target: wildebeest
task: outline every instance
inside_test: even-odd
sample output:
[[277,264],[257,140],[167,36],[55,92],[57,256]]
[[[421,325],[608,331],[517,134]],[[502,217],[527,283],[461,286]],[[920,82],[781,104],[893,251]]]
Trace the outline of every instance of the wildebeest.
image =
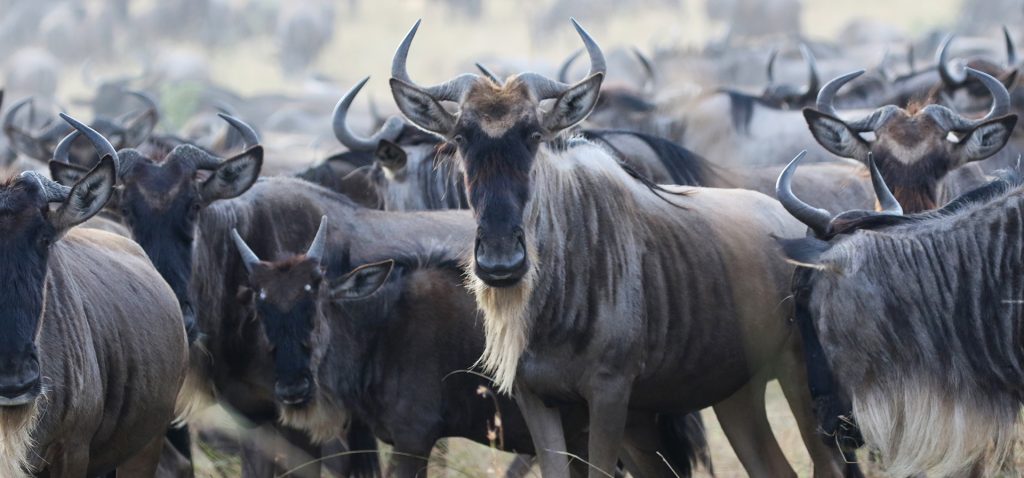
[[4,292],[4,333],[0,338],[0,473],[4,477],[44,476],[65,477],[95,476],[116,469],[129,476],[153,476],[160,456],[167,424],[183,409],[183,402],[176,403],[187,365],[187,346],[181,315],[172,292],[137,245],[125,238],[93,229],[73,228],[101,210],[115,187],[115,164],[107,157],[72,187],[61,186],[35,172],[27,172],[0,185],[0,226],[5,231],[0,246],[4,271],[0,276],[0,287]]
[[[583,409],[590,418],[588,446],[592,478],[612,473],[628,424],[649,424],[657,411],[690,411],[713,405],[738,456],[753,476],[794,476],[771,434],[764,409],[764,385],[772,376],[779,376],[819,475],[841,475],[841,457],[816,438],[798,338],[786,324],[789,266],[771,252],[770,235],[795,238],[802,230],[771,198],[751,191],[690,188],[655,188],[628,175],[601,147],[581,145],[553,152],[547,144],[561,131],[582,121],[596,103],[606,66],[599,46],[574,22],[592,61],[589,77],[570,86],[531,72],[515,76],[500,84],[468,73],[431,88],[414,85],[406,70],[406,59],[418,22],[402,41],[393,59],[391,89],[401,112],[415,124],[456,144],[477,228],[468,277],[484,316],[486,344],[481,361],[502,392],[514,391],[540,455],[543,476],[567,476],[566,441],[558,405]],[[624,456],[640,471],[655,473],[663,467],[627,445]],[[439,102],[457,102],[459,110],[452,114]],[[537,104],[547,98],[555,101],[544,113]]]
[[[19,114],[27,105],[30,118],[35,116],[33,100],[30,96],[14,104],[4,116],[3,129],[12,148],[22,154],[45,163],[52,158],[59,142],[73,130],[64,122],[55,117],[34,131],[28,130],[19,123]],[[133,91],[124,91],[123,95],[132,97],[143,104],[141,108],[123,114],[116,118],[97,117],[94,122],[95,126],[101,133],[110,138],[118,148],[138,148],[150,135],[158,122],[158,113],[156,103],[144,93]],[[72,163],[88,168],[92,167],[97,159],[87,142],[80,147],[68,151]],[[36,126],[29,124],[29,129]]]
[[[508,396],[492,394],[494,384],[478,372],[474,364],[484,349],[484,336],[473,295],[462,286],[464,250],[473,234],[473,220],[465,213],[436,213],[425,216],[376,213],[377,218],[391,218],[380,233],[363,234],[343,232],[344,241],[337,247],[329,246],[326,216],[306,253],[263,262],[236,232],[231,236],[248,270],[248,280],[241,300],[254,311],[262,331],[257,338],[274,358],[276,378],[275,387],[283,421],[308,431],[320,442],[338,434],[345,421],[336,417],[352,413],[366,421],[379,439],[393,446],[389,476],[405,477],[424,476],[427,458],[439,437],[460,436],[507,451],[534,454],[533,445],[519,409]],[[667,457],[675,472],[688,476],[694,459],[702,461],[710,468],[698,414],[666,418],[653,446]],[[375,261],[356,267],[344,248],[346,241],[371,242]],[[447,226],[445,235],[424,234],[409,218],[431,219]],[[346,217],[341,219],[347,227],[363,227]]]
[[[943,178],[961,166],[987,158],[998,152],[1009,140],[1017,119],[1016,114],[1010,114],[1010,97],[1005,87],[996,79],[982,72],[968,68],[967,73],[983,83],[993,97],[991,109],[983,118],[971,120],[944,106],[935,104],[903,108],[893,105],[885,105],[856,120],[842,120],[832,104],[835,93],[845,84],[862,74],[863,70],[846,74],[830,81],[819,92],[816,107],[804,109],[803,114],[814,138],[833,154],[867,163],[870,154],[906,211],[913,212],[935,208],[943,197],[940,185]],[[871,132],[875,139],[868,141],[863,135]]]
[[[116,150],[101,134],[79,122],[71,123],[101,154],[113,157],[118,164],[118,181],[124,188],[115,199],[122,219],[178,296],[191,339],[201,339],[205,352],[193,360],[189,386],[208,401],[215,399],[254,425],[276,422],[270,362],[262,361],[245,335],[246,311],[234,306],[237,283],[244,276],[240,264],[230,258],[219,244],[206,241],[204,237],[218,234],[218,228],[257,228],[278,244],[287,245],[290,232],[302,233],[302,215],[331,206],[321,191],[300,180],[257,182],[263,158],[262,146],[254,143],[253,131],[237,119],[224,115],[225,119],[244,137],[247,149],[229,159],[220,158],[190,144],[179,145],[162,158],[155,160],[133,149]],[[352,460],[361,472],[371,473],[376,461]],[[320,452],[306,441],[294,444],[314,457]],[[302,469],[299,476],[318,476],[318,464]],[[279,473],[306,460],[292,456],[298,463],[285,463]],[[256,466],[262,461],[246,459],[242,464]],[[210,172],[205,179],[196,176],[199,171]],[[286,229],[273,224],[288,224]]]
[[[962,196],[937,211],[906,215],[877,174],[882,212],[850,211],[837,215],[804,203],[784,188],[780,198],[791,213],[815,231],[816,237],[782,242],[787,255],[800,266],[796,292],[809,313],[828,360],[842,388],[852,398],[852,408],[866,442],[880,451],[883,461],[894,476],[928,475],[933,476],[987,476],[994,470],[984,468],[1006,457],[1014,442],[1021,409],[1020,385],[1024,382],[1024,365],[1019,327],[1023,318],[1022,249],[1024,186],[1019,169]],[[800,156],[790,165],[791,174]]]

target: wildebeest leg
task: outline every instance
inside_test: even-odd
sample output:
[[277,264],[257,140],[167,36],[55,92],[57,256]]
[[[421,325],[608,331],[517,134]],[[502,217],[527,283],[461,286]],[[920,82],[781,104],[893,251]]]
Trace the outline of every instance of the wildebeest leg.
[[277,441],[277,449],[281,451],[280,455],[284,458],[282,467],[278,466],[281,472],[293,472],[288,476],[294,476],[298,478],[319,478],[321,474],[321,461],[313,461],[320,457],[321,446],[313,444],[305,432],[287,427],[274,425],[281,439]]
[[160,460],[166,439],[164,434],[154,438],[141,450],[130,459],[117,468],[116,476],[120,478],[129,477],[150,477],[155,476]]
[[239,439],[241,451],[242,478],[266,478],[274,475],[275,470],[272,452],[273,448],[266,443],[267,439],[258,427],[257,429],[250,430],[246,430]]
[[190,478],[194,477],[194,473],[191,461],[173,446],[170,438],[165,438],[165,442],[163,446],[158,469],[155,478]]
[[546,478],[565,478],[569,476],[569,466],[568,457],[563,454],[567,449],[560,411],[556,408],[547,407],[538,396],[522,387],[515,387],[515,399],[521,410],[528,427],[540,463],[542,476]]
[[657,427],[656,417],[654,413],[631,412],[628,419],[623,444],[623,460],[629,473],[634,476],[647,477],[659,477],[672,478],[677,475],[658,454],[659,451],[666,456]]
[[[794,337],[793,344],[780,360],[777,375],[780,385],[798,425],[802,438],[814,465],[814,477],[844,476],[845,460],[837,446],[827,446],[821,438],[816,417],[813,410],[807,378],[807,370],[803,362],[803,353],[798,340]],[[856,464],[852,464],[855,470]]]
[[429,459],[432,448],[430,444],[409,446],[396,443],[392,453],[386,475],[387,478],[425,478],[428,474]]
[[516,455],[508,467],[505,474],[505,478],[525,478],[530,472],[534,462],[534,457],[527,455]]
[[749,382],[727,399],[717,404],[713,408],[727,438],[745,469],[751,477],[797,477],[796,473],[786,460],[772,432],[767,417],[764,398],[766,382],[763,378],[753,377]]
[[85,476],[88,468],[89,459],[88,442],[80,446],[68,448],[64,454],[53,459],[49,464],[49,478],[81,478]]
[[591,386],[592,390],[588,398],[589,418],[589,435],[588,460],[592,466],[588,474],[589,478],[606,478],[615,474],[618,461],[618,457],[625,432],[628,415],[628,406],[631,389],[630,385],[617,378],[599,380]]

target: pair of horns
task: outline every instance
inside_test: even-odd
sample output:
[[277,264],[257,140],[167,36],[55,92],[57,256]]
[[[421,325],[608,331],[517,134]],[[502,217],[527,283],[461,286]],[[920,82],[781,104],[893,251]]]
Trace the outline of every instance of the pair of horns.
[[[964,73],[955,71],[949,67],[949,48],[956,34],[950,34],[945,37],[936,54],[937,69],[941,79],[945,85],[952,88],[961,87],[967,82],[968,76]],[[1007,27],[1003,26],[1004,39],[1007,57],[1007,66],[1010,68],[1016,67],[1018,61],[1015,44]]]
[[[121,175],[125,169],[117,151],[105,137],[89,126],[64,113],[60,113],[60,117],[74,128],[72,132],[63,138],[55,149],[52,160],[65,163],[69,163],[69,154],[73,143],[79,135],[84,135],[90,142],[96,150],[99,157],[111,156]],[[217,113],[221,118],[238,131],[242,138],[245,149],[259,144],[259,138],[255,131],[243,121],[223,113]],[[181,145],[177,147],[189,147],[196,151],[188,156],[194,161],[196,169],[214,169],[222,163],[223,159],[191,145]]]
[[[809,205],[798,198],[792,190],[792,179],[800,162],[806,155],[807,151],[805,150],[799,153],[787,166],[780,175],[776,184],[776,196],[785,209],[794,217],[809,227],[820,237],[827,236],[834,216],[829,211]],[[887,186],[869,152],[868,163],[874,192],[881,209],[877,214],[894,215],[902,215],[903,211],[901,206]]]
[[[980,124],[1010,112],[1010,94],[1000,81],[985,73],[971,68],[966,68],[966,74],[976,78],[985,85],[993,97],[993,103],[985,117],[977,120],[968,119],[944,106],[938,105],[929,105],[923,111],[929,114],[949,131],[958,132],[969,130]],[[839,119],[839,115],[834,105],[837,92],[846,84],[863,74],[865,70],[858,70],[833,79],[823,86],[818,94],[816,101],[816,110]],[[857,132],[865,132],[874,131],[881,127],[890,116],[900,109],[894,105],[886,105],[877,109],[867,116],[858,120],[845,122],[850,129]]]
[[[394,79],[402,81],[423,91],[437,101],[460,102],[470,86],[481,79],[478,75],[467,73],[441,84],[427,87],[417,85],[409,76],[406,66],[410,46],[421,22],[418,20],[403,40],[393,58],[391,74]],[[606,60],[600,48],[590,35],[579,24],[576,20],[572,19],[572,24],[578,33],[591,60],[591,67],[587,78],[576,84],[570,84],[548,78],[533,72],[522,73],[518,77],[534,95],[539,100],[555,98],[577,85],[596,75],[604,75],[607,71]]]
[[[327,216],[322,216],[320,224],[312,242],[305,254],[306,257],[319,263],[322,261],[326,247],[327,233]],[[233,240],[242,258],[246,270],[251,273],[254,267],[262,261],[251,249],[240,235],[237,230],[233,228],[231,234]]]

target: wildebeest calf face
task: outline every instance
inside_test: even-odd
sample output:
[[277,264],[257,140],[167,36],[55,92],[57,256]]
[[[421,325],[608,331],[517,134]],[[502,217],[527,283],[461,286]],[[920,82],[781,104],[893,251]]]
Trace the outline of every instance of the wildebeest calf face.
[[[0,187],[0,289],[3,302],[0,308],[0,327],[4,331],[0,336],[0,408],[30,404],[42,391],[40,360],[35,342],[40,330],[45,291],[45,282],[50,249],[67,229],[84,221],[101,210],[111,195],[115,181],[113,161],[106,157],[93,171],[87,174],[72,188],[62,186],[34,172],[27,172]],[[59,207],[51,211],[49,203],[60,203]]]
[[326,281],[323,276],[322,262],[326,240],[326,216],[307,253],[274,262],[261,261],[236,231],[231,232],[234,242],[241,255],[248,272],[248,287],[243,293],[242,301],[251,305],[262,330],[264,345],[274,362],[276,400],[281,404],[290,407],[302,407],[310,403],[317,391],[316,377],[329,341],[329,325],[326,318],[319,312],[321,303],[361,298],[373,293],[388,279],[393,261],[360,267],[335,281]]

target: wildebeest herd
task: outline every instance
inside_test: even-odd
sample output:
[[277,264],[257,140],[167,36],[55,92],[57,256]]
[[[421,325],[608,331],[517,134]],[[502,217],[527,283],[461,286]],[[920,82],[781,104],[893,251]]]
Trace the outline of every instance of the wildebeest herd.
[[[0,188],[0,477],[193,477],[197,443],[240,456],[242,476],[426,477],[431,452],[456,436],[514,454],[505,476],[525,476],[535,464],[543,477],[685,476],[714,470],[701,411],[710,406],[747,474],[760,477],[796,476],[768,423],[766,385],[777,379],[817,476],[864,476],[865,461],[893,476],[987,476],[1012,469],[1024,388],[1024,144],[1015,130],[1024,99],[1012,26],[979,37],[978,46],[957,58],[954,35],[933,39],[935,63],[898,74],[886,62],[865,72],[858,60],[807,41],[786,52],[766,51],[769,85],[756,93],[722,86],[693,95],[661,95],[672,60],[628,52],[642,85],[604,84],[613,63],[580,22],[566,19],[583,46],[553,76],[484,62],[435,86],[418,83],[408,69],[420,21],[397,43],[388,84],[398,116],[356,113],[364,78],[338,100],[327,127],[346,150],[305,169],[270,175],[281,163],[244,110],[220,102],[189,135],[158,133],[163,104],[122,78],[98,88],[90,121],[62,113],[39,121],[45,98],[21,97],[2,115],[10,174]],[[195,417],[216,404],[257,434],[229,437],[198,425]],[[775,82],[783,67],[808,72],[804,86]],[[285,38],[310,50],[315,42],[291,30]],[[821,75],[819,57],[827,57],[834,75]],[[376,125],[370,135],[356,132],[355,123]]]

